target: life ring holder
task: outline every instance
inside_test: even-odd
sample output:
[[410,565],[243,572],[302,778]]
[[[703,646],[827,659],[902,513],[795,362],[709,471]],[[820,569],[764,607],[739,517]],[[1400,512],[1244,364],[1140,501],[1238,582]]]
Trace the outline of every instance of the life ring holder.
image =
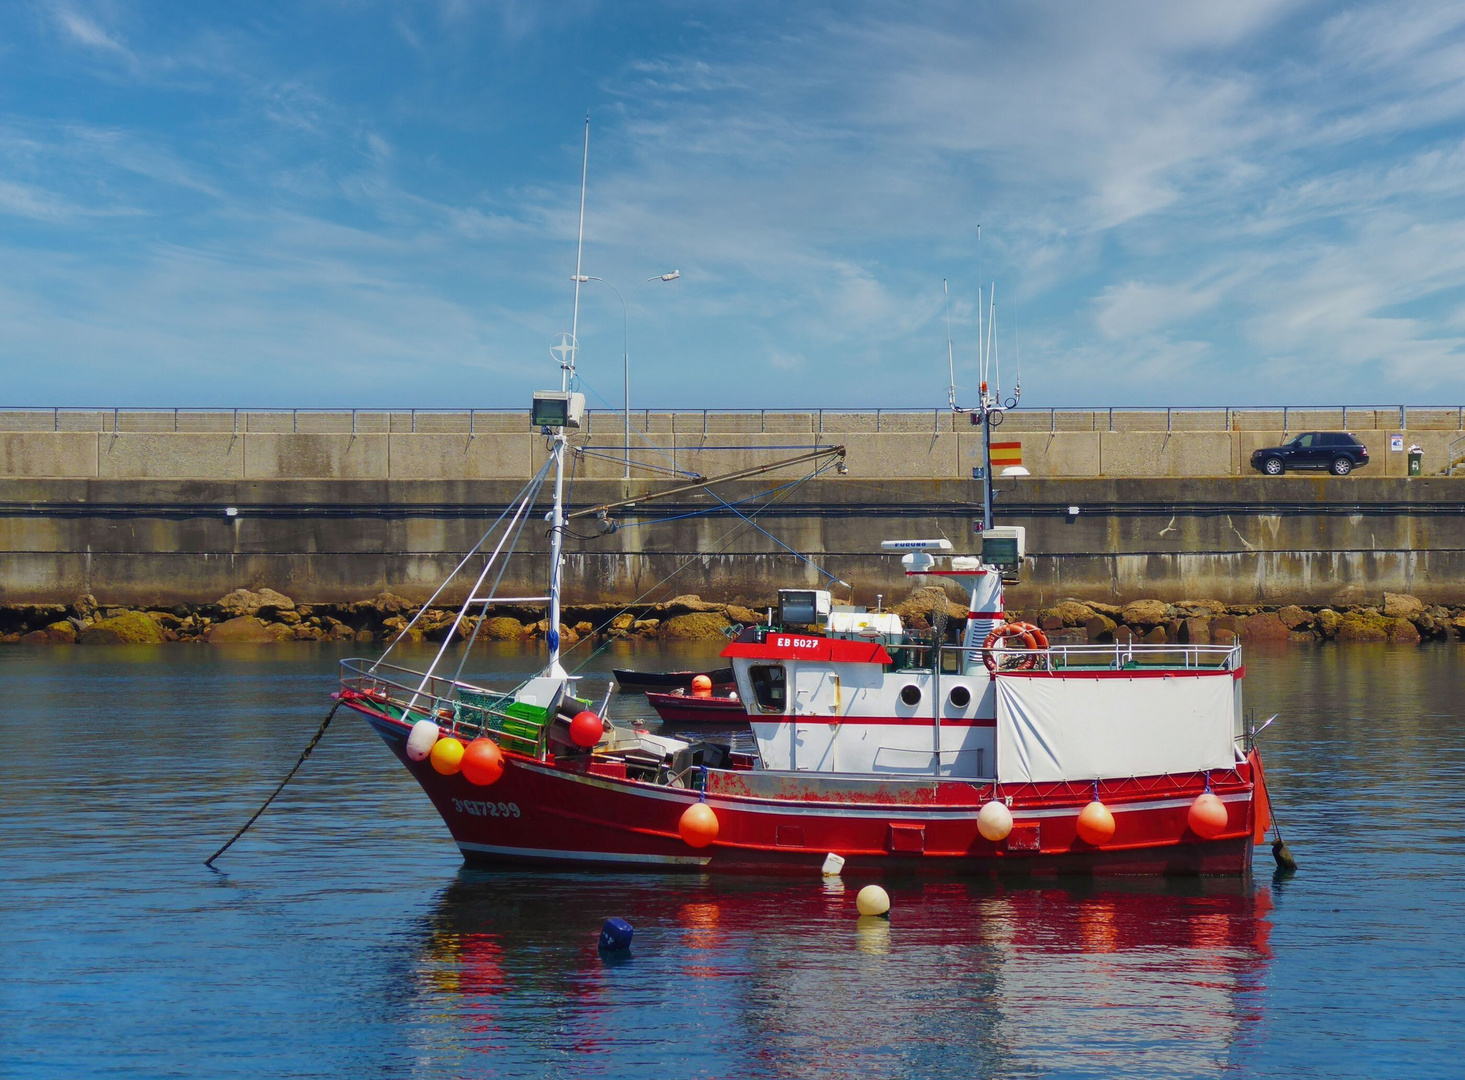
[[[1028,650],[1048,649],[1049,643],[1046,634],[1038,627],[1028,622],[1014,622],[998,626],[987,635],[982,646],[982,660],[988,670],[995,673],[998,668],[999,659],[997,652],[999,642],[1015,638],[1021,640],[1022,647]],[[1018,659],[1015,670],[1029,670],[1037,666],[1038,656],[1029,655]]]

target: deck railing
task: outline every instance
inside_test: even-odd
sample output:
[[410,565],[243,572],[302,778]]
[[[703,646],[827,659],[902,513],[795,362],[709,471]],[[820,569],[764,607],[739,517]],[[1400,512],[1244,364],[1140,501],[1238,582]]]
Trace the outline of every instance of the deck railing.
[[486,698],[507,697],[497,692],[466,682],[428,675],[414,669],[360,659],[347,659],[340,662],[340,682],[342,687],[401,710],[404,723],[431,718],[455,736],[463,735],[475,737],[493,726],[491,720],[512,720],[508,715],[478,703],[464,704],[459,694],[466,692]]
[[[1234,670],[1240,666],[1240,647],[1221,645],[1148,645],[1116,642],[1110,644],[1052,645],[1045,649],[1029,650],[1007,647],[995,650],[1000,662],[999,670],[1038,670],[1050,672],[1108,670]],[[898,670],[930,670],[932,644],[917,637],[905,637],[898,641],[884,643]],[[983,650],[960,645],[941,645],[942,671],[948,675],[959,673],[963,668],[982,663]]]

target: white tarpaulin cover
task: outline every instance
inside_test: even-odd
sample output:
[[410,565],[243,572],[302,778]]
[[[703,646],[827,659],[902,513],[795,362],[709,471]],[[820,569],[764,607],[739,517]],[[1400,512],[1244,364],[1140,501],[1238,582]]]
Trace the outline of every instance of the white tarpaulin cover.
[[998,779],[1003,782],[1045,782],[1159,775],[1231,767],[1234,763],[1235,681],[1229,672],[1195,675],[1127,677],[1037,676],[1006,674],[997,676],[996,750]]

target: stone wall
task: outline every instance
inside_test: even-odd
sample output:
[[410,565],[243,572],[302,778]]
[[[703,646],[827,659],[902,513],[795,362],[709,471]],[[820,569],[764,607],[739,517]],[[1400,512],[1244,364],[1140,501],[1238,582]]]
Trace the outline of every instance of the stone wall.
[[[529,429],[526,413],[496,411],[0,410],[0,479],[352,480],[527,479],[543,460],[544,440]],[[1369,447],[1373,459],[1362,475],[1405,475],[1406,455],[1388,450],[1391,434],[1423,446],[1427,473],[1442,472],[1454,451],[1465,453],[1465,417],[1456,409],[1329,409],[1027,411],[1009,413],[996,438],[1021,443],[1024,465],[1037,477],[1159,477],[1248,476],[1251,451],[1313,428],[1353,430]],[[815,445],[845,444],[851,475],[881,478],[960,479],[982,462],[980,433],[965,417],[942,410],[843,410],[636,412],[632,458],[647,465],[696,470],[707,476],[761,464]],[[623,454],[624,424],[615,413],[591,413],[577,443],[612,458]],[[578,466],[581,477],[613,479],[624,471],[617,462],[587,457]]]
[[[237,588],[273,588],[304,603],[346,605],[386,591],[422,603],[523,485],[505,480],[32,480],[0,484],[0,603],[64,603],[90,592],[104,605],[207,604]],[[1465,604],[1465,515],[1459,482],[1447,478],[1290,477],[1230,479],[1030,479],[998,481],[998,520],[1026,527],[1030,557],[1012,603],[1031,609],[1069,599],[1121,604],[1144,598],[1205,598],[1236,605],[1365,605],[1381,603],[1384,591],[1416,595],[1429,604]],[[969,480],[862,477],[852,468],[848,476],[827,475],[767,498],[770,482],[739,481],[718,490],[757,526],[695,492],[616,515],[621,528],[610,536],[569,542],[568,589],[575,596],[604,603],[655,602],[683,593],[759,608],[782,586],[812,586],[827,581],[811,563],[852,584],[859,604],[903,594],[911,588],[897,559],[878,550],[883,538],[948,537],[958,552],[974,552],[977,485]],[[537,516],[525,532],[504,588],[525,596],[542,593],[547,570],[547,536]],[[575,506],[595,506],[653,490],[664,483],[580,479],[570,494]]]

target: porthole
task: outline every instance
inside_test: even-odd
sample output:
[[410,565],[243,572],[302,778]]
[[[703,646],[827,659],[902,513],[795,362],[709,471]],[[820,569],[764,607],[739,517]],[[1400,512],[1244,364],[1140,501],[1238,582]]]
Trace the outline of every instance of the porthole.
[[915,706],[919,704],[922,696],[920,688],[914,684],[907,684],[900,690],[900,699],[906,706]]
[[970,704],[971,696],[969,689],[965,686],[957,685],[950,690],[949,701],[952,706],[957,709],[964,709]]

